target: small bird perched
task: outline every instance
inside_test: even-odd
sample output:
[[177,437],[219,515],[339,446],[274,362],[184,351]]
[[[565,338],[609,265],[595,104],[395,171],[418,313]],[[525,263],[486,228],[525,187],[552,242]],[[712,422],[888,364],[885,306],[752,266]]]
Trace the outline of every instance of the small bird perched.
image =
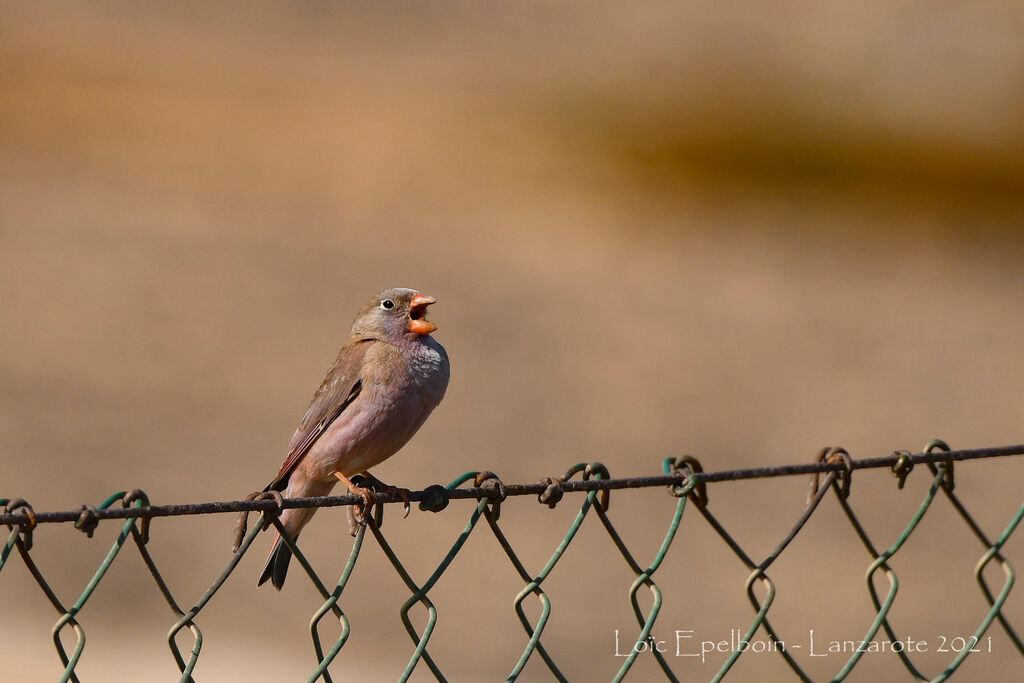
[[[426,308],[437,300],[409,288],[386,289],[364,305],[353,323],[350,334],[312,400],[289,444],[287,456],[277,476],[263,491],[278,490],[287,498],[327,496],[338,481],[344,482],[351,492],[362,496],[367,506],[373,501],[372,492],[353,483],[348,477],[363,473],[396,453],[417,431],[444,396],[449,380],[449,360],[443,347],[429,335],[438,327],[425,319]],[[257,585],[270,580],[276,589],[282,589],[292,552],[278,534]],[[282,511],[280,520],[294,540],[317,508],[293,508]]]

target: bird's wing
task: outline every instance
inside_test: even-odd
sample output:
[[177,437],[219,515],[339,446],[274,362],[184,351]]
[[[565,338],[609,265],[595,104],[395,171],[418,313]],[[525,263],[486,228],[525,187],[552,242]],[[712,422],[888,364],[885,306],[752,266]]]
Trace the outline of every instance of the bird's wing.
[[314,396],[291,440],[285,461],[276,477],[263,491],[284,490],[289,476],[319,437],[343,412],[358,396],[362,387],[361,372],[366,354],[375,339],[355,339],[343,347]]

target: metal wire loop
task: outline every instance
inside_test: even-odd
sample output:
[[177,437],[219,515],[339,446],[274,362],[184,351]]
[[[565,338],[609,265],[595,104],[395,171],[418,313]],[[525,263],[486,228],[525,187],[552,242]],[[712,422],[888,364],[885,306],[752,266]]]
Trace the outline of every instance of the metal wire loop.
[[[246,496],[245,501],[264,500],[275,500],[275,508],[264,511],[262,530],[266,530],[280,514],[283,509],[283,497],[280,492],[271,490],[254,492]],[[249,511],[242,511],[238,515],[234,530],[234,536],[232,552],[238,552],[246,534],[248,526],[247,522]]]
[[[609,472],[605,466],[597,461],[592,463],[577,463],[566,470],[562,477],[558,478],[558,481],[563,484],[571,479],[577,474],[582,473],[582,479],[587,480],[596,474],[598,479],[606,480],[610,478]],[[602,512],[606,512],[610,503],[609,491],[606,489],[601,491],[601,495],[599,503]],[[564,494],[564,489],[560,484],[560,488]],[[547,478],[541,481],[541,483],[545,482]]]
[[262,528],[264,531],[270,527],[275,519],[278,518],[283,510],[283,496],[279,491],[273,490],[260,492],[253,500],[272,500],[276,504],[273,508],[263,511],[263,519]]
[[681,497],[688,496],[700,509],[704,509],[708,503],[708,496],[705,482],[700,478],[693,476],[704,471],[702,466],[698,459],[689,454],[665,459],[663,468],[666,474],[677,474],[682,477],[682,483],[668,486],[669,493],[675,497]]
[[[142,489],[137,488],[128,492],[121,501],[124,508],[132,507],[134,503],[141,501],[143,507],[148,507],[150,503],[148,496]],[[136,540],[143,545],[147,544],[149,540],[149,536],[151,517],[142,517],[135,530]]]
[[841,496],[844,500],[849,497],[852,480],[853,463],[850,455],[844,448],[839,447],[831,449],[826,461],[830,463],[843,463],[844,469],[837,471],[838,479],[837,485]]
[[[583,471],[583,479],[586,480],[596,477],[606,480],[611,478],[610,474],[606,466],[599,462],[593,462],[586,465]],[[599,499],[599,503],[602,511],[607,512],[610,505],[610,491],[607,489],[603,489],[600,494]]]
[[[938,463],[928,463],[928,466],[933,475],[937,475],[941,470],[943,473],[942,487],[949,493],[952,493],[954,488],[954,473],[952,461],[943,461]],[[940,439],[932,439],[926,446],[923,452],[927,454],[938,452],[948,452],[951,450],[948,444],[944,441]]]
[[[836,472],[838,481],[836,483],[840,496],[845,500],[849,495],[852,476],[852,459],[847,451],[841,447],[826,447],[821,448],[813,461],[817,463],[842,463],[844,468]],[[820,472],[814,472],[811,476],[811,483],[807,498],[808,505],[818,492],[820,479]]]
[[21,536],[21,541],[26,551],[31,550],[33,541],[32,531],[35,529],[37,523],[34,512],[31,505],[24,498],[17,498],[10,501],[6,504],[5,511],[10,514],[20,510],[22,514],[28,519],[18,524],[19,532]]

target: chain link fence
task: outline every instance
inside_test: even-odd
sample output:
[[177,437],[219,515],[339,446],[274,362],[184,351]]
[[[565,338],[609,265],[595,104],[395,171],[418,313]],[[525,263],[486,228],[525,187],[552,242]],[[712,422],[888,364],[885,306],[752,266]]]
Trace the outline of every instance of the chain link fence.
[[[505,484],[492,472],[467,472],[446,486],[434,485],[420,491],[383,491],[373,509],[364,511],[366,524],[352,523],[354,539],[349,557],[335,586],[326,585],[277,519],[285,508],[355,505],[362,499],[351,495],[288,500],[273,492],[254,494],[243,500],[182,505],[152,505],[143,491],[117,492],[97,506],[57,512],[35,511],[24,499],[0,499],[0,522],[11,529],[0,555],[0,581],[15,552],[59,616],[52,630],[53,643],[64,669],[60,681],[80,681],[75,670],[87,641],[80,613],[126,545],[135,546],[174,617],[166,639],[183,682],[190,682],[203,647],[203,634],[197,621],[262,531],[275,526],[323,600],[309,624],[314,657],[307,680],[331,682],[331,665],[342,660],[352,627],[341,603],[368,536],[378,545],[410,593],[399,613],[413,649],[399,680],[406,681],[419,666],[441,681],[447,680],[443,668],[427,649],[439,614],[429,594],[474,532],[491,533],[524,585],[512,599],[525,644],[519,659],[508,663],[507,681],[519,679],[529,659],[540,658],[554,680],[567,681],[555,654],[542,642],[552,606],[543,586],[588,518],[597,520],[635,576],[627,592],[637,627],[614,681],[626,679],[641,652],[652,654],[667,681],[680,680],[668,657],[655,644],[654,630],[662,605],[662,592],[654,578],[665,557],[679,544],[677,532],[686,511],[703,519],[749,572],[745,588],[754,614],[738,642],[750,643],[761,630],[770,642],[769,650],[783,659],[798,680],[812,680],[792,655],[768,617],[777,591],[768,571],[814,515],[824,497],[831,491],[870,558],[864,577],[875,615],[859,639],[863,645],[884,637],[912,680],[944,680],[953,675],[990,629],[1001,629],[1021,656],[1019,673],[1024,677],[1024,645],[1004,607],[1015,580],[1015,570],[1000,552],[1024,518],[1024,503],[1010,512],[1003,528],[984,531],[954,492],[954,462],[996,457],[1024,456],[1024,445],[955,451],[937,439],[916,455],[902,450],[885,457],[855,460],[842,448],[823,448],[812,463],[705,473],[698,460],[689,456],[665,459],[660,475],[613,479],[601,463],[576,464],[559,477],[548,477],[535,484]],[[900,643],[902,638],[888,618],[900,583],[890,561],[902,548],[940,495],[945,497],[978,540],[978,560],[974,572],[986,610],[976,628],[939,672],[924,672]],[[182,609],[147,547],[152,517],[239,512],[234,552],[226,567],[191,608]],[[812,477],[806,507],[795,523],[767,556],[758,561],[745,551],[711,510],[706,484],[730,480],[759,479],[803,474]],[[33,559],[33,530],[41,523],[72,523],[91,538],[101,519],[125,520],[118,537],[80,595],[69,606],[61,600]],[[476,501],[466,523],[433,572],[423,581],[414,580],[380,528],[385,504],[416,502],[421,510],[439,512],[462,500]],[[892,543],[884,548],[872,541],[849,501],[854,471],[867,468],[890,468],[900,489],[914,466],[927,466],[933,481],[914,515]],[[580,494],[579,512],[541,570],[531,573],[503,531],[499,521],[509,498],[528,495],[553,508],[569,494]],[[609,494],[613,489],[644,489],[653,493],[666,487],[677,500],[662,543],[649,563],[637,558],[617,531],[608,513]],[[848,678],[866,651],[859,646],[832,675],[835,682]],[[332,642],[324,642],[319,627],[329,615],[341,625],[341,634]],[[750,647],[734,649],[712,680],[721,681]],[[1001,586],[990,585],[983,570],[995,562],[1006,576]],[[427,614],[425,625],[418,631],[409,613],[418,603]],[[539,604],[540,614],[531,621],[523,604],[531,598]],[[191,648],[181,649],[177,637],[187,630],[193,638]],[[875,587],[876,575],[889,583],[884,594]],[[640,592],[650,593],[648,609],[641,606]],[[64,647],[66,632],[73,634],[74,647]],[[259,513],[254,525],[246,523],[249,513]]]

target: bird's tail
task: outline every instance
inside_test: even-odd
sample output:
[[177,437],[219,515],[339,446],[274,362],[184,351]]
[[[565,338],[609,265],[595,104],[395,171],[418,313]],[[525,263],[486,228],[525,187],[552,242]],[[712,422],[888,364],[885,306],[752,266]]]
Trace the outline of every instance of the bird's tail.
[[[292,554],[291,550],[278,533],[260,577],[258,586],[270,580],[275,588],[280,590],[283,586]],[[278,490],[287,498],[324,496],[329,495],[337,481],[333,478],[325,481],[309,481],[304,478],[298,479],[295,473],[286,481],[273,481],[265,490]],[[293,541],[297,541],[299,534],[318,509],[312,508],[290,508],[282,511],[279,520]]]
[[278,532],[275,536],[275,542],[264,566],[262,573],[258,582],[259,587],[269,580],[276,589],[280,590],[283,586],[289,564],[293,553]]
[[[259,587],[269,580],[276,589],[280,590],[283,586],[292,554],[291,550],[279,533],[275,533],[275,540],[258,582]],[[294,541],[298,539],[299,533],[315,512],[315,508],[307,508],[305,509],[287,509],[281,515],[280,521]]]

